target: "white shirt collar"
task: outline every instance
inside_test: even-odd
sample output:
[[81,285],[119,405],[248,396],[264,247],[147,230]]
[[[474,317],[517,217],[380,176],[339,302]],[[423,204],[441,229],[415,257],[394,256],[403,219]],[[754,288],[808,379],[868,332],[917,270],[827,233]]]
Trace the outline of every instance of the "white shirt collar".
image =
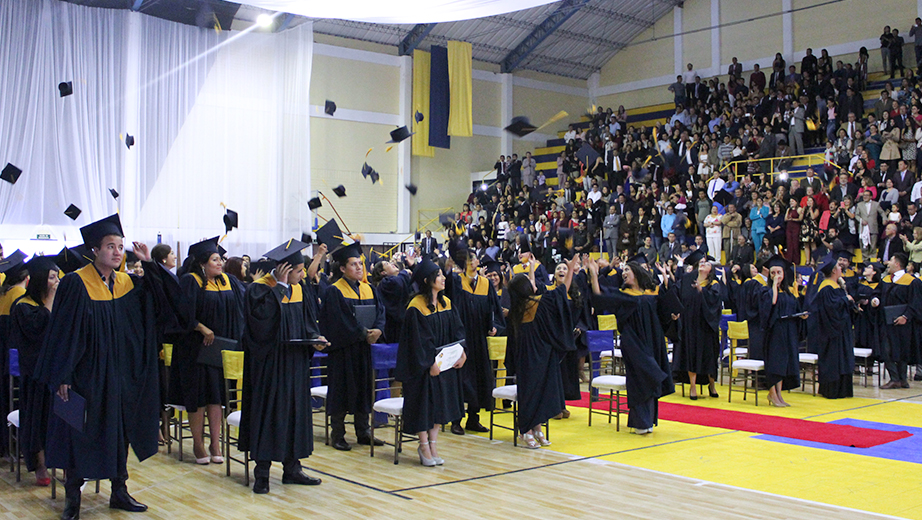
[[892,282],[896,282],[905,274],[905,270],[900,270],[893,274],[892,278]]

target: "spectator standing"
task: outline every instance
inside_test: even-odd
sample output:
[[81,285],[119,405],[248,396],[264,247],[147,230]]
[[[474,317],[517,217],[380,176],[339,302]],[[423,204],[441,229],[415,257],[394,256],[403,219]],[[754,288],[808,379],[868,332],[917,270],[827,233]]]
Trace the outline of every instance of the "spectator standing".
[[888,64],[890,64],[890,49],[892,41],[891,29],[889,25],[884,27],[883,32],[879,38],[883,70],[885,74],[888,70]]
[[[716,206],[712,206],[709,215],[703,219],[703,225],[706,235],[708,250],[713,257],[719,261],[721,260],[722,237],[722,222]],[[729,262],[729,249],[727,261]]]
[[914,38],[914,47],[917,70],[917,74],[922,75],[922,18],[917,17],[913,26],[910,30],[909,35]]
[[739,235],[742,224],[742,217],[736,210],[736,205],[732,204],[728,204],[726,213],[721,217],[722,229],[722,237],[725,243],[725,248],[723,249],[729,250],[735,240],[737,235]]
[[891,29],[890,52],[890,58],[891,64],[890,77],[892,80],[895,76],[896,69],[899,68],[901,76],[905,75],[905,68],[903,64],[903,51],[904,39],[899,34],[899,30],[895,28]]
[[609,254],[609,259],[613,258],[615,254],[621,220],[621,215],[617,213],[615,206],[610,206],[608,215],[605,218],[603,222],[603,238],[605,242],[605,247]]
[[522,181],[525,186],[531,187],[535,178],[536,161],[532,156],[531,152],[527,152],[521,164],[521,171]]
[[692,63],[687,63],[686,70],[683,74],[683,82],[685,86],[685,98],[690,101],[696,99],[695,89],[696,91],[695,78],[699,76],[697,72],[694,68]]

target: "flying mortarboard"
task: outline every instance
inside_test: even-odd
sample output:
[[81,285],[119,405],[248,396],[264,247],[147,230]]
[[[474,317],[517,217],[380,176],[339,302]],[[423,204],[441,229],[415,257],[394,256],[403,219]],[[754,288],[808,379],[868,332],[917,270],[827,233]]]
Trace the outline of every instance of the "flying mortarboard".
[[300,240],[305,243],[309,244],[313,243],[313,238],[311,234],[302,232],[301,238]]
[[6,273],[18,266],[22,264],[26,257],[26,255],[20,250],[18,249],[10,255],[1,260],[0,261],[0,273]]
[[82,252],[75,249],[77,248],[71,249],[64,247],[55,258],[55,262],[65,274],[78,270],[89,263],[89,258],[83,256]]
[[58,86],[60,97],[66,97],[73,94],[73,86],[72,82],[68,81],[69,82],[62,82],[58,84]]
[[331,219],[316,231],[317,242],[326,245],[329,251],[333,251],[339,248],[342,244],[344,236],[335,219]]
[[325,103],[324,111],[327,115],[332,116],[333,116],[337,108],[336,103],[330,100],[326,100]]
[[308,205],[310,210],[315,210],[321,207],[322,205],[321,199],[318,197],[314,197],[310,199],[309,198]]
[[684,265],[694,265],[705,259],[706,257],[705,253],[700,250],[695,250],[688,255],[684,260]]
[[531,124],[528,118],[524,116],[518,116],[513,118],[511,124],[504,128],[504,130],[513,134],[519,137],[523,137],[535,131],[537,127]]
[[628,259],[628,262],[635,262],[643,265],[648,264],[648,261],[645,255],[641,253],[639,253]]
[[343,198],[341,197],[346,197],[346,191],[345,187],[342,184],[332,189],[334,190],[333,191],[338,197]]
[[440,225],[446,226],[451,225],[454,219],[454,214],[450,212],[442,213],[438,217]]
[[416,123],[420,123],[424,120],[424,116],[421,112],[417,110],[414,115],[414,119]]
[[600,156],[598,152],[590,145],[588,143],[584,143],[581,147],[576,153],[577,158],[587,167],[591,167]]
[[341,247],[333,252],[331,256],[333,260],[342,265],[350,258],[360,258],[362,254],[361,245],[357,242]]
[[411,136],[415,134],[415,132],[410,132],[406,126],[402,126],[390,132],[391,140],[386,143],[399,143],[405,140]]
[[0,173],[0,179],[10,183],[11,184],[15,184],[21,175],[22,174],[22,170],[10,163],[7,164]]
[[188,256],[193,257],[197,263],[203,263],[209,260],[212,255],[217,253],[220,254],[218,248],[218,237],[214,237],[209,239],[190,245],[188,249]]
[[113,188],[111,188],[110,187],[109,192],[116,201],[119,197],[119,192]]
[[276,266],[276,262],[272,260],[266,259],[261,259],[250,264],[250,274],[254,274],[258,271],[262,271],[264,273],[269,273]]
[[292,266],[304,263],[304,258],[301,251],[309,245],[296,239],[291,239],[263,255],[266,257],[279,263],[287,263]]
[[66,209],[64,213],[67,216],[72,220],[76,220],[82,212],[82,210],[73,204],[70,204]]
[[733,197],[730,193],[725,190],[721,189],[716,191],[714,197],[714,202],[719,204],[725,206],[731,202]]
[[229,209],[227,209],[225,214],[223,218],[224,226],[225,224],[226,233],[230,232],[233,229],[238,227],[238,216],[237,212]]
[[98,245],[99,241],[106,236],[113,235],[124,237],[122,226],[120,220],[119,215],[116,213],[105,218],[82,227],[80,231],[85,244],[94,245]]
[[366,161],[363,165],[361,172],[364,178],[368,178],[370,176],[372,179],[373,183],[376,183],[380,177],[378,173],[370,166],[369,166]]
[[418,188],[417,186],[411,183],[406,185],[405,186],[405,187],[411,194],[415,196],[417,194]]
[[126,146],[129,150],[135,143],[135,137],[130,135],[126,134],[125,141]]

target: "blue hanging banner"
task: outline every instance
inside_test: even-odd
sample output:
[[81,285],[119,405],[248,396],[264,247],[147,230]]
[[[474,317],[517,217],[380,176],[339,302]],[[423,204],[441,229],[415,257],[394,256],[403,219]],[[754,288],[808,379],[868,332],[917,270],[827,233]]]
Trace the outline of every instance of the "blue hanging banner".
[[430,50],[431,54],[430,79],[429,143],[433,147],[450,149],[450,138],[448,134],[448,129],[450,109],[450,93],[448,51],[447,47],[432,46]]

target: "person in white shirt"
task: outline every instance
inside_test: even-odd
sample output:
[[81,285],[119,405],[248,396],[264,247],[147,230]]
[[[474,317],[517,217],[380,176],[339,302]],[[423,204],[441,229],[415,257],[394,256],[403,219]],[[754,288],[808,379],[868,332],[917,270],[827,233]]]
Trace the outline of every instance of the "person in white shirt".
[[588,199],[592,201],[593,204],[595,204],[601,199],[602,195],[599,190],[598,185],[594,183],[591,188],[591,190],[588,195]]
[[685,84],[686,92],[686,98],[689,100],[695,99],[695,79],[698,75],[697,71],[695,71],[692,63],[687,63],[687,70],[683,74],[683,83]]
[[535,178],[536,161],[532,156],[531,152],[526,152],[526,155],[522,162],[521,168],[522,182],[524,186],[531,187]]
[[918,203],[922,197],[922,179],[921,179],[915,183],[912,188],[910,194],[910,201]]
[[568,131],[565,133],[564,138],[564,142],[568,144],[571,140],[575,140],[577,136],[577,133],[574,126],[570,125]]

